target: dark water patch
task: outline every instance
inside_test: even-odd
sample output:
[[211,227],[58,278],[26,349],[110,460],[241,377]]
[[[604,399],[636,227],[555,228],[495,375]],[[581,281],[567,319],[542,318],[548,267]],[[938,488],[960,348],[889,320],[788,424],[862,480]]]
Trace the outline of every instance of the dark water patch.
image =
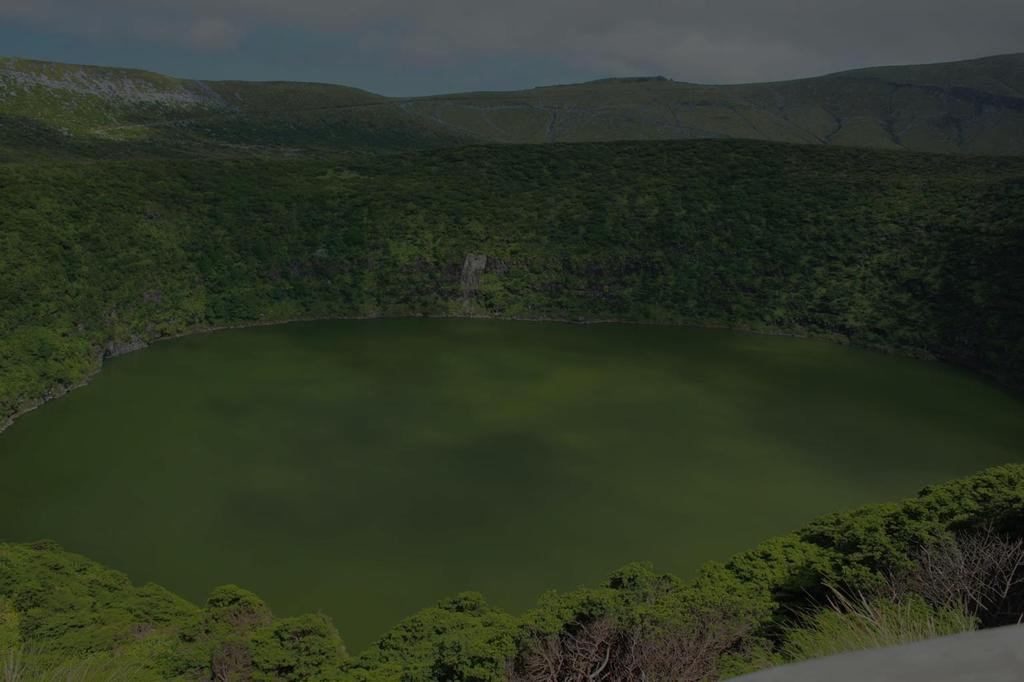
[[321,610],[331,614],[351,647],[360,648],[403,616],[461,590],[478,589],[501,606],[523,610],[546,588],[594,584],[622,563],[642,559],[683,575],[825,512],[911,495],[922,486],[1024,457],[1024,403],[961,370],[814,342],[696,329],[443,320],[305,323],[184,338],[113,360],[90,385],[23,418],[0,437],[0,538],[13,541],[47,537],[125,571],[137,582],[155,581],[198,601],[217,583],[235,582],[262,594],[279,614]]

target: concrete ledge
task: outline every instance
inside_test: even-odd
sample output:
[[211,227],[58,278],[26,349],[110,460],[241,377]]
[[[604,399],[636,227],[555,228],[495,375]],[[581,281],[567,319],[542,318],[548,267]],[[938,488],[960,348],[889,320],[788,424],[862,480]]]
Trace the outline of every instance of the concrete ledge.
[[735,678],[732,682],[1024,682],[1024,624],[933,639],[906,645],[843,654],[774,668]]

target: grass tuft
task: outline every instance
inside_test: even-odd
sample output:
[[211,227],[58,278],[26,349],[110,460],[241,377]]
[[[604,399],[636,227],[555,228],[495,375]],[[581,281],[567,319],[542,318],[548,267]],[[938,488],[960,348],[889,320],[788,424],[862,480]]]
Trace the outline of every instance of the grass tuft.
[[797,661],[868,649],[892,646],[975,630],[978,622],[961,607],[933,607],[914,594],[898,600],[876,597],[868,597],[862,594],[850,595],[834,590],[828,606],[810,614],[802,626],[789,630],[785,652],[788,658]]

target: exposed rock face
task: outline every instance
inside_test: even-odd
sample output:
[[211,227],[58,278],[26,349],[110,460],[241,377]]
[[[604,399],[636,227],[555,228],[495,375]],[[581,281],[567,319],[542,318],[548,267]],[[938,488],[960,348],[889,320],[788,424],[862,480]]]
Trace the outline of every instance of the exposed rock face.
[[127,70],[90,68],[42,62],[27,62],[9,58],[0,60],[0,99],[36,88],[95,97],[122,104],[151,104],[198,107],[226,110],[230,108],[223,98],[204,83],[196,81],[183,81],[167,78],[158,81]]
[[136,337],[126,342],[116,342],[109,339],[104,347],[103,358],[110,358],[136,351],[147,347],[149,345],[145,341]]
[[479,287],[481,274],[486,271],[488,261],[488,257],[483,254],[467,254],[464,260],[461,278],[461,284],[464,297],[472,295]]

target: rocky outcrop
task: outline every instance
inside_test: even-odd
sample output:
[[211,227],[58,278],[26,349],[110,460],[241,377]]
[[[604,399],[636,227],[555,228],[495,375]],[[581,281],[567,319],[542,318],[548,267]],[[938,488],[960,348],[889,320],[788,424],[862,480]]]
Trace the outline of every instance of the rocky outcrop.
[[470,297],[479,287],[481,275],[487,270],[488,258],[485,254],[475,254],[471,253],[466,255],[463,264],[461,279],[461,285],[464,298]]
[[141,349],[145,348],[149,345],[145,341],[138,337],[134,337],[126,342],[116,342],[109,339],[103,348],[103,358],[110,358],[126,354]]
[[152,104],[182,107],[198,107],[225,111],[231,108],[223,98],[204,83],[167,78],[145,77],[142,73],[123,69],[106,69],[8,58],[0,60],[0,100],[38,88],[75,95],[97,97],[103,100],[119,104]]

